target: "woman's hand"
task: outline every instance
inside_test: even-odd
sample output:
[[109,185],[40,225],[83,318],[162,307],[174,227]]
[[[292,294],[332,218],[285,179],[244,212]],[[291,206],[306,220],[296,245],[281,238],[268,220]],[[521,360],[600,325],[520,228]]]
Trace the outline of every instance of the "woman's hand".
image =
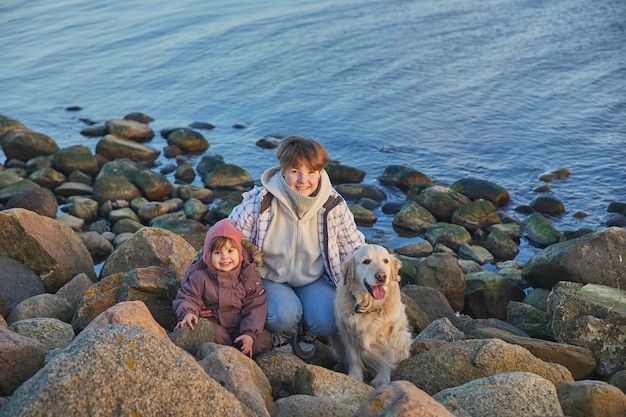
[[194,328],[193,325],[198,323],[198,316],[190,312],[189,312],[187,313],[186,313],[182,320],[177,323],[174,329],[175,330],[176,330],[183,327],[187,325],[192,329]]
[[246,355],[248,355],[251,359],[252,357],[252,348],[254,340],[251,336],[247,335],[243,334],[245,335],[241,335],[234,340],[234,344],[235,343],[241,342],[241,352]]

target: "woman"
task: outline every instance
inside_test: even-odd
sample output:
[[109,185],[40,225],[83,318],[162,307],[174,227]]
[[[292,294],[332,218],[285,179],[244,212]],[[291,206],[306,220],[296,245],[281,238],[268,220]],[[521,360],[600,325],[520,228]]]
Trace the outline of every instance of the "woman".
[[[329,336],[336,332],[333,309],[336,287],[341,281],[341,260],[366,242],[363,235],[358,229],[345,201],[333,188],[329,177],[324,168],[330,160],[324,147],[315,140],[293,136],[282,140],[277,152],[279,166],[269,169],[262,174],[261,185],[243,194],[243,201],[231,212],[229,219],[243,234],[243,238],[257,245],[263,254],[263,266],[259,270],[268,295],[268,311],[266,327],[272,334],[275,348],[291,343],[296,354],[305,359],[312,357],[315,349],[315,334]],[[296,329],[289,338],[290,329]]]

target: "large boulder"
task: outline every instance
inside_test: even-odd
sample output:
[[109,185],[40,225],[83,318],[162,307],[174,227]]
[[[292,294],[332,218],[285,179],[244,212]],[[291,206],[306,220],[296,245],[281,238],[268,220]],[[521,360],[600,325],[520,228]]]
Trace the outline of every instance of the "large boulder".
[[522,289],[510,280],[500,274],[490,271],[482,271],[465,274],[465,280],[466,286],[464,312],[474,318],[488,318],[493,317],[501,320],[505,320],[507,316],[507,304],[511,301],[522,301],[525,295]]
[[392,380],[407,380],[432,395],[436,394],[444,389],[459,386],[476,379],[508,372],[532,372],[548,380],[556,386],[565,381],[573,381],[571,374],[564,366],[545,362],[537,358],[524,348],[520,346],[510,344],[498,339],[480,339],[451,342],[441,347],[409,358],[401,362],[392,374]]
[[558,281],[571,281],[583,284],[591,283],[620,288],[626,288],[626,228],[611,227],[602,231],[591,233],[578,238],[560,242],[546,248],[532,256],[522,270],[522,277],[534,287],[539,288],[551,289]]
[[472,200],[476,200],[483,199],[489,201],[499,208],[509,203],[510,199],[510,194],[504,187],[486,180],[471,178],[465,178],[456,181],[450,185],[450,188],[466,196]]
[[490,416],[507,417],[530,416],[562,416],[563,412],[559,402],[556,388],[553,383],[538,375],[528,372],[508,372],[474,380],[460,386],[446,389],[434,395],[434,399],[458,416]]
[[435,185],[424,190],[417,195],[414,199],[417,203],[424,207],[429,211],[441,222],[450,222],[454,211],[461,205],[469,203],[470,199],[449,187],[439,185]]
[[580,380],[590,375],[594,370],[596,366],[596,362],[591,351],[583,347],[526,337],[519,336],[502,329],[490,328],[479,328],[469,332],[468,338],[473,338],[490,339],[497,338],[511,344],[515,344],[524,347],[536,357],[547,362],[553,362],[565,366],[571,372],[572,376],[575,380]]
[[[18,334],[5,328],[0,325],[0,396],[9,396],[25,381],[34,375],[39,369],[43,367],[46,356],[46,348],[38,341],[32,338]],[[5,415],[0,408],[0,414]]]
[[137,268],[124,272],[117,273],[103,278],[87,290],[72,319],[72,325],[77,333],[82,331],[100,314],[106,311],[114,304],[129,301],[141,301],[147,308],[154,319],[165,329],[172,330],[177,321],[172,305],[172,300],[175,296],[179,286],[180,277],[176,276],[176,270],[155,266],[150,267]]
[[378,387],[360,407],[355,415],[361,417],[399,416],[440,417],[455,417],[443,405],[425,392],[406,381],[392,381],[391,383]]
[[96,277],[91,256],[79,237],[72,229],[54,220],[24,209],[8,209],[0,212],[0,255],[6,256],[24,264],[39,276],[46,291],[54,293],[73,278],[76,274],[85,273],[95,281]]
[[63,174],[68,175],[75,171],[80,171],[91,176],[95,176],[99,171],[99,166],[96,158],[88,147],[84,145],[75,145],[58,151],[52,158],[52,167]]
[[403,280],[403,284],[414,284],[437,289],[443,294],[454,311],[462,311],[464,304],[464,298],[466,290],[466,280],[456,258],[452,254],[446,253],[436,253],[425,258],[413,259],[405,259],[416,267],[414,275]]
[[180,279],[191,261],[196,251],[193,246],[182,237],[166,229],[150,227],[143,227],[134,233],[132,237],[121,245],[109,256],[102,269],[100,276],[104,277],[138,268],[152,266],[161,266],[174,271],[174,275]]
[[198,362],[209,375],[237,397],[242,403],[255,412],[257,416],[269,416],[268,409],[273,401],[271,384],[255,361],[243,354],[237,348],[212,343],[208,343],[212,349]]
[[117,415],[136,415],[155,416],[159,415],[254,416],[252,412],[223,387],[206,373],[193,357],[164,338],[143,327],[129,324],[112,324],[79,335],[70,346],[52,357],[38,373],[20,386],[2,409],[3,417],[63,415],[80,415],[98,417]]
[[0,256],[0,293],[6,304],[5,309],[0,311],[0,315],[5,316],[22,301],[35,295],[41,294],[45,292],[41,279],[32,270],[21,263],[5,256]]
[[47,155],[51,155],[59,151],[58,145],[52,138],[47,135],[27,129],[17,129],[10,130],[0,138],[0,145],[7,159],[16,159],[22,161],[27,161],[38,156]]
[[583,284],[568,282],[561,282],[555,286],[549,298],[548,311],[552,318],[550,322],[553,333],[559,342],[585,347],[592,351],[597,363],[596,372],[603,376],[609,376],[618,370],[626,368],[626,290],[592,284]]

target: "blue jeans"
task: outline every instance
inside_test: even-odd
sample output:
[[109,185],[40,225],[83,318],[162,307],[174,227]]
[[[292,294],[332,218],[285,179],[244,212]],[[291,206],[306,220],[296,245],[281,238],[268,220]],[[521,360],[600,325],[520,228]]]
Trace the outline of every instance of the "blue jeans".
[[337,332],[334,315],[334,302],[336,291],[335,287],[328,283],[326,276],[322,276],[312,283],[299,287],[292,287],[283,283],[278,283],[263,279],[263,284],[268,294],[268,312],[266,322],[266,329],[273,333],[288,330],[297,325],[303,316],[309,328],[313,333],[323,336],[329,336]]

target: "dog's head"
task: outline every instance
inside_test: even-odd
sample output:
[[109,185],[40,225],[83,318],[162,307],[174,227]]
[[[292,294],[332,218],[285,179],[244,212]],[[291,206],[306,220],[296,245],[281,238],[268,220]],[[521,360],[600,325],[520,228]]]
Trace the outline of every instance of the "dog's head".
[[342,263],[342,271],[344,278],[344,285],[350,285],[360,287],[368,292],[374,299],[379,300],[384,299],[387,293],[387,285],[392,281],[399,282],[399,277],[398,272],[401,265],[399,259],[387,251],[384,247],[374,244],[365,244],[358,249]]

